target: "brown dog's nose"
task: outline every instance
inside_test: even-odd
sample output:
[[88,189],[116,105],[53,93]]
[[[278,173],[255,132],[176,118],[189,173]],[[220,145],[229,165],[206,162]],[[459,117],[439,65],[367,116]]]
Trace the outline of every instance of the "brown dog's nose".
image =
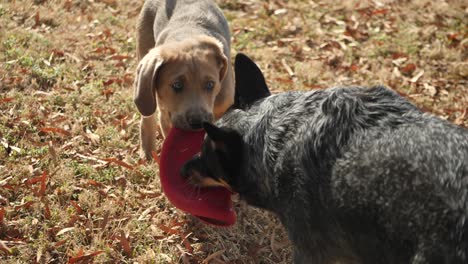
[[195,130],[198,130],[202,128],[202,122],[194,121],[196,122],[190,123],[189,122],[190,127]]
[[201,117],[192,115],[187,115],[187,123],[189,124],[190,128],[195,130],[202,129],[202,125],[203,121]]
[[203,122],[211,122],[210,114],[199,111],[190,111],[186,116],[186,120],[190,128],[194,130],[198,130],[203,128]]

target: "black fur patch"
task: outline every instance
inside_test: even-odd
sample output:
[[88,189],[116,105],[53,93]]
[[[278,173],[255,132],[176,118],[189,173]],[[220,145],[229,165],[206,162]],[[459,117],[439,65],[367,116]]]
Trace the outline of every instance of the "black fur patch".
[[[308,92],[288,92],[269,96],[261,92],[239,101],[248,104],[247,108],[230,110],[213,126],[206,130],[216,131],[214,136],[222,148],[221,152],[202,152],[201,158],[207,168],[217,167],[232,186],[247,203],[275,212],[285,226],[294,245],[295,263],[433,263],[460,264],[468,262],[468,130],[421,111],[403,97],[384,87],[378,86],[373,88],[353,87],[341,87]],[[257,66],[252,61],[250,66],[244,64],[244,70],[236,68],[236,77],[245,92],[260,86],[250,80],[261,80]]]

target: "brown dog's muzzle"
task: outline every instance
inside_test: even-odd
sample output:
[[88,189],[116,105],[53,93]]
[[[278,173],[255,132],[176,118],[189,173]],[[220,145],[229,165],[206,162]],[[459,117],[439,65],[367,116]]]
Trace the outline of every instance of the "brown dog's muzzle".
[[187,123],[189,128],[193,130],[199,130],[203,128],[203,122],[207,122],[211,123],[213,120],[213,114],[202,110],[196,109],[190,109],[192,110],[188,110],[185,116],[186,122]]

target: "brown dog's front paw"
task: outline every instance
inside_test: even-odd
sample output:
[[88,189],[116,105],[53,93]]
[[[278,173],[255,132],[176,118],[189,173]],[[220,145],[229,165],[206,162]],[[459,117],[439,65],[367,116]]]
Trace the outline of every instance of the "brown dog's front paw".
[[[142,149],[140,149],[140,158],[146,160],[147,162],[151,162],[155,159],[153,159],[152,151],[146,151]],[[156,153],[155,149],[154,152]]]
[[158,142],[163,142],[164,138],[159,134],[157,134],[155,140],[154,144],[150,144],[150,148],[145,148],[142,144],[140,147],[139,154],[141,159],[143,159],[147,161],[148,162],[152,162],[154,161],[159,164],[159,154],[161,151],[161,149],[157,147],[161,145],[155,143]]
[[159,153],[157,146],[159,142],[163,140],[163,138],[160,134],[159,128],[154,117],[142,117],[140,125],[140,157],[148,161],[152,161],[153,157],[152,152]]

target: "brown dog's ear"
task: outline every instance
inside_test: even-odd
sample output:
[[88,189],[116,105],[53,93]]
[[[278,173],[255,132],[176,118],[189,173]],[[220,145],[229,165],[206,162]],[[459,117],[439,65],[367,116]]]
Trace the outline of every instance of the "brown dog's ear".
[[228,67],[228,60],[223,51],[223,44],[217,40],[215,39],[211,39],[209,40],[209,44],[213,49],[214,47],[216,61],[219,68],[219,80],[221,83],[224,79],[227,73]]
[[227,73],[228,67],[228,61],[226,57],[223,53],[222,51],[222,47],[220,48],[220,52],[217,56],[217,62],[220,67],[219,80],[221,82],[223,81]]
[[135,81],[134,102],[137,107],[139,112],[144,116],[151,116],[156,110],[155,86],[155,82],[157,75],[158,69],[162,66],[164,61],[160,54],[159,49],[151,49],[148,54],[143,57],[138,66]]

